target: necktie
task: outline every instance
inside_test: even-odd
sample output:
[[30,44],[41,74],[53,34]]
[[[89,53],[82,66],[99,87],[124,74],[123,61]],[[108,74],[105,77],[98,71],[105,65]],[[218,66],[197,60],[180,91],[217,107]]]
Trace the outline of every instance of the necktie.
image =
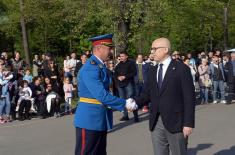
[[163,72],[163,67],[162,69],[163,64],[159,64],[159,68],[160,67],[158,71],[158,86],[160,90],[162,85],[162,81],[163,79],[162,78],[163,74],[162,76]]

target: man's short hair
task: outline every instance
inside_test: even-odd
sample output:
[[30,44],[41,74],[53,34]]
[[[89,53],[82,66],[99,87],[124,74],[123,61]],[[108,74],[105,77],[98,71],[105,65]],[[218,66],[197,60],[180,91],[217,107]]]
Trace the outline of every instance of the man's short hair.
[[213,57],[216,58],[214,57],[219,58],[220,58],[220,56],[216,54],[214,54]]
[[128,57],[128,53],[125,51],[120,52],[120,55],[123,54],[127,55]]

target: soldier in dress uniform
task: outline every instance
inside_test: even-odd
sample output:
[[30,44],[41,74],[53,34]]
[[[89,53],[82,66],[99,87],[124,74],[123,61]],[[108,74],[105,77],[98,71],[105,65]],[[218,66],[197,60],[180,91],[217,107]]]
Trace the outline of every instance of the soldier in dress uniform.
[[112,112],[112,108],[121,111],[123,111],[125,107],[133,110],[137,108],[136,103],[120,98],[114,96],[109,92],[110,78],[108,74],[107,69],[104,63],[108,58],[111,53],[111,48],[113,47],[112,38],[113,34],[108,34],[89,39],[92,41],[93,49],[93,54],[87,62],[83,65],[77,78],[78,78],[79,84],[78,88],[80,97],[75,116],[74,124],[76,129],[76,142],[75,155],[106,155],[106,143],[107,131],[111,129],[113,120]]

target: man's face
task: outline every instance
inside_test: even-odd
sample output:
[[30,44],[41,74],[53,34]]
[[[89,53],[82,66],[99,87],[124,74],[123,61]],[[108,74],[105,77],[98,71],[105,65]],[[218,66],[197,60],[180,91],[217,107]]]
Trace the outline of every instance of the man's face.
[[45,60],[46,58],[46,57],[43,53],[41,57],[42,57],[42,60]]
[[86,62],[87,58],[87,56],[86,55],[82,55],[81,57],[81,61]]
[[213,60],[214,63],[217,64],[219,63],[219,58],[218,57],[214,57]]
[[188,55],[187,53],[187,57],[190,59],[192,56],[190,52]]
[[206,56],[205,52],[201,52],[201,56],[204,57]]
[[213,52],[209,52],[208,55],[210,58],[213,57]]
[[6,59],[8,58],[8,56],[6,52],[4,52],[1,54],[2,56],[3,57]]
[[102,57],[104,61],[108,60],[111,55],[112,55],[111,51],[111,47],[103,45],[101,45],[99,49],[101,53]]
[[155,61],[160,62],[165,58],[168,52],[168,51],[167,47],[165,47],[161,46],[158,42],[153,42],[152,47],[152,51],[151,52],[153,53],[154,59]]
[[222,53],[220,51],[216,51],[216,55],[220,55]]
[[124,62],[127,60],[128,56],[125,54],[120,54],[120,59],[123,63]]
[[224,55],[226,56],[223,56],[223,60],[226,61],[228,61],[228,56]]
[[17,59],[20,59],[20,54],[17,52],[15,56]]
[[152,61],[154,61],[154,55],[152,53],[149,55],[149,59]]
[[180,55],[178,54],[176,54],[174,55],[175,59],[180,59]]
[[142,55],[138,55],[137,60],[138,63],[142,63],[143,61],[143,56]]
[[235,61],[235,53],[231,53],[231,60],[234,61]]

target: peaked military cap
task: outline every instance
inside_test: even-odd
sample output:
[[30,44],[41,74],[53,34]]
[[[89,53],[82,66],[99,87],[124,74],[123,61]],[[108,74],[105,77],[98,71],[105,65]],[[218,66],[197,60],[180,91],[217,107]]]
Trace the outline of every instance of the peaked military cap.
[[106,35],[102,35],[91,38],[88,40],[92,41],[92,45],[94,46],[99,45],[103,45],[111,47],[114,47],[114,45],[112,41],[113,34],[104,34]]

